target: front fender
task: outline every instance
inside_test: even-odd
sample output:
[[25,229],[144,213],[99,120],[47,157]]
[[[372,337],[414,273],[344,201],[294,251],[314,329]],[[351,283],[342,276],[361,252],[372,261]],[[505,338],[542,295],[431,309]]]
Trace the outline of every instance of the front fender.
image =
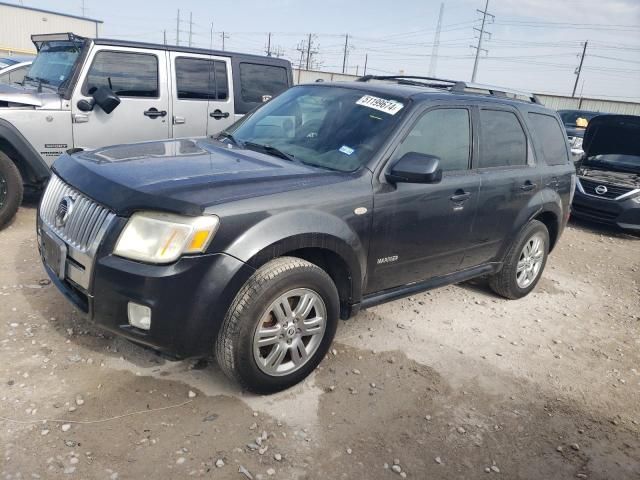
[[9,155],[19,168],[21,172],[30,180],[36,182],[40,182],[46,179],[50,176],[50,171],[43,159],[37,151],[25,138],[14,125],[4,119],[0,118],[0,149],[5,148],[10,151],[4,152]]
[[345,262],[351,274],[352,298],[357,299],[361,297],[363,274],[366,270],[366,249],[358,233],[344,220],[328,213],[314,210],[300,209],[280,213],[266,218],[254,225],[229,245],[225,252],[256,268],[274,258],[302,248],[318,248],[331,251],[336,254]]

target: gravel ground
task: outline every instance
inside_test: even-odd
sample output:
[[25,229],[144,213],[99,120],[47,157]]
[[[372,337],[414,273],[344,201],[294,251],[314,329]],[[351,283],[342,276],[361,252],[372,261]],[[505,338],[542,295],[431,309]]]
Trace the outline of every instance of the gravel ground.
[[586,224],[572,223],[548,263],[544,276],[534,293],[521,301],[507,301],[493,295],[482,281],[447,287],[367,310],[340,326],[332,351],[308,381],[288,391],[268,397],[249,395],[226,380],[213,362],[170,361],[150,351],[107,334],[89,323],[48,282],[38,259],[34,229],[35,207],[23,207],[13,223],[0,234],[0,478],[172,479],[194,477],[229,479],[465,479],[488,478],[523,479],[639,479],[640,471],[640,238]]

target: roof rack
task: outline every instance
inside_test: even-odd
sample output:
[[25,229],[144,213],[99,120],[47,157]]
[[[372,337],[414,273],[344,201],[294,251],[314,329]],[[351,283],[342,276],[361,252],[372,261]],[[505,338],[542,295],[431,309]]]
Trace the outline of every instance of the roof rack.
[[526,101],[531,103],[542,104],[537,96],[532,93],[495,86],[474,83],[457,80],[452,80],[433,77],[402,75],[384,76],[366,75],[355,80],[359,82],[366,82],[372,80],[395,81],[400,84],[420,86],[444,89],[454,93],[467,93],[492,96]]

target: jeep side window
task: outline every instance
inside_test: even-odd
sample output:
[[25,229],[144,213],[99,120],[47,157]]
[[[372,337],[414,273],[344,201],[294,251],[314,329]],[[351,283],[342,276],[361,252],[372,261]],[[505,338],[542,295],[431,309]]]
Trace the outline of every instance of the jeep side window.
[[155,55],[149,54],[109,51],[99,51],[95,56],[82,91],[84,95],[89,95],[99,87],[103,86],[111,88],[117,95],[125,97],[141,97],[152,98],[159,97],[158,66],[158,60]]
[[516,115],[512,111],[481,109],[480,114],[480,153],[479,168],[485,168],[511,166],[522,166],[527,165],[527,139],[522,127]]
[[241,98],[244,102],[253,103],[261,103],[280,93],[288,88],[287,71],[285,68],[273,66],[255,64],[242,62],[239,69],[240,75]]
[[528,115],[533,130],[541,145],[542,155],[547,165],[551,166],[556,165],[560,165],[569,163],[569,159],[566,146],[566,136],[558,121],[555,117],[548,115],[530,112]]
[[460,108],[450,109],[437,109],[429,111],[421,117],[397,149],[394,158],[399,158],[406,153],[413,152],[437,156],[441,159],[440,166],[445,171],[464,170],[469,168],[470,150],[470,118],[468,110]]
[[176,72],[176,79],[178,98],[189,100],[226,100],[228,96],[228,92],[226,64],[223,62],[197,58],[184,57],[180,57],[175,60]]

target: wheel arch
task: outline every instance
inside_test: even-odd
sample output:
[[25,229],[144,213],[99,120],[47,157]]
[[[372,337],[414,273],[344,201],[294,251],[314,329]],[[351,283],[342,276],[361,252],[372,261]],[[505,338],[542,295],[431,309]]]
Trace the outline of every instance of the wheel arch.
[[545,225],[549,234],[549,253],[553,250],[556,244],[560,234],[560,219],[556,213],[550,210],[543,210],[535,215],[532,219],[539,221]]
[[13,125],[6,120],[0,118],[0,151],[4,152],[13,162],[19,170],[24,182],[35,184],[39,184],[48,179],[50,175],[50,171],[40,155],[35,149]]

